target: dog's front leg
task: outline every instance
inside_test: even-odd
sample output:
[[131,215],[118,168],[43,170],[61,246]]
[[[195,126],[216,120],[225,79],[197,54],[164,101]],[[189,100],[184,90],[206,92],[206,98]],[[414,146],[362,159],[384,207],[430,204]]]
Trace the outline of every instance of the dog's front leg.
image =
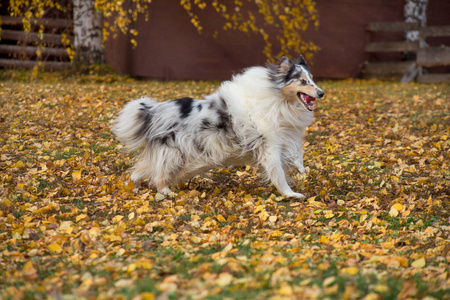
[[303,162],[303,152],[300,148],[300,150],[297,155],[297,157],[294,162],[295,166],[301,174],[304,174],[305,172],[305,170]]
[[273,151],[266,152],[263,159],[262,164],[268,176],[277,189],[286,197],[292,197],[301,199],[306,197],[302,193],[295,193],[290,187],[287,182],[284,170],[283,169],[281,161],[281,155],[280,151],[273,150]]
[[283,157],[287,160],[282,160],[288,162],[290,167],[293,168],[297,169],[301,174],[305,174],[305,170],[303,162],[303,158],[302,141],[297,141],[293,140],[291,143],[287,143],[282,149],[283,153]]

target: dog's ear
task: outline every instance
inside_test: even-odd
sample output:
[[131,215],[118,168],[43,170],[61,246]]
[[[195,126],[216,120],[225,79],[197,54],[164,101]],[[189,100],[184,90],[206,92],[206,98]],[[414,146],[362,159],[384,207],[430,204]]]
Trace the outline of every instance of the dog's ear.
[[305,59],[304,59],[303,55],[300,55],[296,62],[296,64],[298,64],[306,67],[307,68],[308,68],[308,64],[307,64]]
[[293,67],[294,63],[288,58],[284,56],[281,59],[279,66],[278,64],[278,69],[279,73],[288,73],[291,68]]

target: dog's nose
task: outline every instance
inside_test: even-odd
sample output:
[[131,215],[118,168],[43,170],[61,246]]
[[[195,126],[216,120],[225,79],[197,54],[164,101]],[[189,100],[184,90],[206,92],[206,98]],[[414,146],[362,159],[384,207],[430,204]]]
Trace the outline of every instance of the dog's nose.
[[318,98],[322,98],[324,96],[324,92],[321,90],[320,90],[316,93],[318,94]]

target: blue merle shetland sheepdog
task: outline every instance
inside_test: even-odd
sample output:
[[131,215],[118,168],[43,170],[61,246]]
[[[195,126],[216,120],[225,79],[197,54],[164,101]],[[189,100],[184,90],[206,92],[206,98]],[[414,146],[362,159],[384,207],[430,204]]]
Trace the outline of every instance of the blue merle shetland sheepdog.
[[192,99],[188,97],[166,102],[159,102],[146,97],[129,102],[120,113],[113,127],[113,131],[129,152],[142,149],[137,161],[132,170],[131,179],[136,183],[143,179],[149,179],[160,193],[167,194],[171,192],[169,185],[185,180],[213,168],[218,168],[231,165],[243,165],[250,164],[261,167],[265,175],[285,197],[305,198],[303,194],[294,192],[288,184],[285,171],[292,167],[304,174],[302,146],[305,129],[313,122],[314,101],[325,94],[314,82],[306,62],[301,55],[296,61],[283,57],[278,65],[269,64],[265,67],[252,67],[245,70],[240,74],[233,76],[232,80],[223,82],[217,91],[201,100]]

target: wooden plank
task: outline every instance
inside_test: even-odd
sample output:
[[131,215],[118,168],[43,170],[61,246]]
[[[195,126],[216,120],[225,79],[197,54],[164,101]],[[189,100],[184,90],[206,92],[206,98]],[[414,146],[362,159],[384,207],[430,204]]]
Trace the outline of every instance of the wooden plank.
[[[23,41],[29,43],[37,43],[42,42],[46,44],[51,44],[57,46],[63,46],[63,43],[61,41],[62,35],[58,34],[43,33],[42,35],[32,32],[26,33],[22,31],[14,30],[3,30],[0,32],[2,40],[6,40]],[[67,36],[72,44],[75,37],[72,36]],[[38,37],[42,36],[42,40]]]
[[426,83],[450,83],[450,74],[425,74],[423,75],[419,75],[418,80],[419,82]]
[[450,26],[429,26],[427,27],[422,28],[419,30],[421,38],[434,37],[439,37],[446,36],[450,36]]
[[[39,64],[39,62],[37,61],[24,60],[8,59],[0,59],[0,67],[9,68],[20,68],[31,69],[35,66]],[[70,67],[70,63],[68,62],[62,62],[46,61],[40,63],[43,64],[39,67],[48,70],[62,70],[66,69]]]
[[68,58],[69,56],[65,48],[51,48],[47,47],[42,49],[38,47],[31,46],[27,46],[9,45],[0,44],[0,53],[3,54],[23,53],[27,55],[35,55],[37,50],[41,51],[42,55],[46,56],[50,55],[51,56],[66,57]]
[[369,53],[378,52],[416,52],[419,48],[419,42],[375,42],[368,44],[365,49],[365,51]]
[[420,27],[418,23],[414,22],[407,22],[409,23],[403,22],[373,22],[368,24],[367,29],[368,31],[377,32],[383,31],[386,32],[401,32],[418,30]]
[[413,62],[411,61],[406,61],[402,62],[390,62],[368,63],[365,67],[365,71],[367,74],[376,76],[377,75],[395,74],[399,74],[403,75],[408,69]]
[[417,53],[417,62],[419,66],[424,67],[446,66],[450,65],[450,47],[431,47],[427,48],[420,49]]
[[[30,19],[30,23],[33,25],[44,25],[49,28],[65,28],[70,27],[73,25],[73,21],[69,19],[57,19],[44,18],[40,19]],[[0,15],[1,24],[4,25],[22,25],[23,23],[24,18],[23,17],[1,16]]]

